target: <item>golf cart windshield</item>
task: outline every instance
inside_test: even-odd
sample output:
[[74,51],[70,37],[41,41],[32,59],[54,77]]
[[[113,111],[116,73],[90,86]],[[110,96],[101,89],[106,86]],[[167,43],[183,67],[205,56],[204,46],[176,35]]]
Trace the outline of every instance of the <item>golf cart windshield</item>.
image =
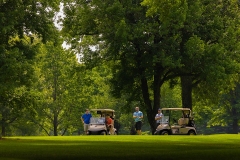
[[105,124],[105,118],[103,117],[96,118],[92,117],[90,120],[90,124]]
[[160,122],[162,124],[168,124],[169,120],[169,116],[163,116]]
[[184,124],[189,122],[186,121],[188,121],[191,116],[191,110],[188,108],[162,108],[162,112],[164,116],[163,120],[163,124],[165,122],[170,123],[170,125],[179,125],[180,121],[182,122],[183,120],[187,122],[183,122],[185,123]]

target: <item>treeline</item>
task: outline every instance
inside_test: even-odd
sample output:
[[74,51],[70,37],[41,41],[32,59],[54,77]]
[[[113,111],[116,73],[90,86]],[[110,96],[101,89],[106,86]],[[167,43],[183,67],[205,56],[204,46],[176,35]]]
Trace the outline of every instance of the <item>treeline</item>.
[[[195,119],[199,133],[207,134],[216,133],[238,133],[239,129],[240,108],[239,101],[239,79],[240,59],[239,55],[240,21],[239,2],[235,0],[225,0],[214,2],[207,0],[197,0],[193,1],[183,0],[170,1],[166,0],[94,0],[90,1],[82,0],[41,0],[37,2],[33,0],[2,0],[0,5],[0,114],[1,136],[30,135],[75,135],[82,134],[82,126],[79,120],[85,108],[112,108],[116,110],[116,116],[120,127],[119,134],[130,134],[133,123],[132,114],[134,108],[137,104],[145,114],[144,129],[149,131],[149,135],[155,131],[155,122],[154,118],[158,108],[169,107],[187,107],[192,109],[195,114]],[[63,16],[58,18],[60,8]],[[81,55],[82,59],[76,59],[77,55]],[[67,48],[63,48],[62,44],[67,44]]]

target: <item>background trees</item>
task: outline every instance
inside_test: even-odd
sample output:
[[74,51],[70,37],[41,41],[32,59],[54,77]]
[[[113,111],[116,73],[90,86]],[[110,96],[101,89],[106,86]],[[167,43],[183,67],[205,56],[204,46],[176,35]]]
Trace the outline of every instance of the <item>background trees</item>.
[[[61,32],[54,25],[54,17],[59,8],[60,0],[54,0],[50,2],[46,0],[34,1],[7,0],[0,2],[0,89],[0,115],[2,136],[6,133],[6,126],[9,133],[13,131],[20,133],[16,128],[27,134],[46,134],[51,135],[80,134],[81,125],[77,122],[85,108],[99,108],[103,107],[112,108],[119,111],[118,116],[124,123],[124,128],[131,128],[130,118],[135,104],[139,105],[146,116],[152,132],[156,129],[154,117],[159,107],[175,107],[179,106],[191,108],[197,112],[196,116],[201,124],[202,128],[213,125],[231,124],[233,132],[237,134],[238,126],[238,101],[237,94],[239,79],[239,5],[237,0],[212,2],[207,0],[188,1],[184,0],[169,1],[165,0],[108,0],[102,1],[64,0],[64,17]],[[30,125],[38,124],[39,128],[31,127],[39,131],[24,132],[27,129],[23,127],[25,122]],[[65,50],[60,46],[64,41],[71,46],[69,50]],[[80,54],[82,58],[78,64],[74,54]],[[222,118],[220,115],[224,116],[223,121],[217,121]]]
[[36,109],[37,117],[32,117],[34,118],[34,122],[44,129],[48,135],[52,134],[56,136],[60,134],[64,135],[64,134],[68,129],[71,125],[69,122],[72,118],[72,114],[77,106],[76,107],[76,102],[80,102],[77,100],[79,97],[79,89],[77,82],[77,77],[76,72],[77,66],[77,62],[75,54],[70,52],[64,51],[61,47],[61,41],[59,42],[48,42],[44,46],[43,44],[39,47],[39,51],[36,57],[35,66],[36,73],[38,77],[38,81],[35,87],[36,91],[38,91],[40,96],[40,100],[38,104]]
[[13,122],[23,114],[23,108],[30,107],[32,106],[32,95],[28,88],[34,80],[32,76],[33,72],[32,63],[32,59],[36,53],[35,45],[32,42],[34,38],[33,34],[41,38],[44,42],[51,37],[54,32],[54,25],[52,21],[53,14],[55,13],[58,8],[58,0],[50,2],[43,0],[37,2],[30,0],[26,1],[18,0],[8,0],[0,2],[0,41],[0,87],[0,109],[0,119],[2,135],[5,136],[6,127]]
[[[124,93],[129,93],[131,100],[139,100],[147,114],[152,131],[154,131],[154,117],[157,110],[160,106],[161,94],[161,87],[165,82],[170,81],[172,85],[179,81],[175,78],[181,77],[182,93],[182,106],[192,108],[192,88],[201,82],[203,82],[201,86],[208,86],[208,96],[214,92],[218,94],[230,76],[238,71],[238,61],[234,58],[238,57],[238,30],[239,25],[238,16],[238,5],[237,1],[221,1],[215,7],[215,3],[208,1],[194,1],[194,2],[178,0],[173,2],[148,0],[142,1],[129,0],[123,1],[99,1],[77,1],[73,4],[66,2],[65,12],[67,17],[64,23],[63,31],[70,31],[69,36],[76,46],[76,39],[83,39],[90,36],[94,39],[95,44],[99,45],[98,49],[91,52],[88,45],[82,53],[87,57],[90,57],[94,63],[98,59],[113,60],[115,64],[112,68],[113,74],[112,85],[116,96],[120,96]],[[226,39],[231,39],[231,45],[227,43]],[[219,88],[213,91],[212,88]]]

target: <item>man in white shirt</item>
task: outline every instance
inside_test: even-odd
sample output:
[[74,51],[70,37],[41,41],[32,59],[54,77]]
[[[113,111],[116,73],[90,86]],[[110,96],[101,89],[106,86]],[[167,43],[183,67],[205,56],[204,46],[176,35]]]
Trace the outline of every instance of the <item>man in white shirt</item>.
[[155,117],[156,123],[156,127],[159,126],[162,119],[163,115],[160,108],[159,110],[158,108],[158,112]]

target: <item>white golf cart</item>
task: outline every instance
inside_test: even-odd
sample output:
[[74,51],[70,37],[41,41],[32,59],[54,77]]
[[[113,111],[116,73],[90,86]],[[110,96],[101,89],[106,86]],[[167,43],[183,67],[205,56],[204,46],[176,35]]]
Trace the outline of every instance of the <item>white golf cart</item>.
[[[99,116],[97,117],[92,117],[90,120],[90,125],[88,131],[88,135],[115,135],[117,134],[117,130],[114,127],[114,116],[115,118],[114,112],[116,112],[112,109],[91,109],[92,112],[96,112]],[[106,121],[105,117],[107,114],[111,116],[109,117],[112,118],[113,122],[112,124],[113,126],[109,131],[106,126]]]
[[159,125],[156,130],[155,135],[196,135],[197,133],[194,122],[192,114],[190,109],[188,108],[161,108],[163,116]]

